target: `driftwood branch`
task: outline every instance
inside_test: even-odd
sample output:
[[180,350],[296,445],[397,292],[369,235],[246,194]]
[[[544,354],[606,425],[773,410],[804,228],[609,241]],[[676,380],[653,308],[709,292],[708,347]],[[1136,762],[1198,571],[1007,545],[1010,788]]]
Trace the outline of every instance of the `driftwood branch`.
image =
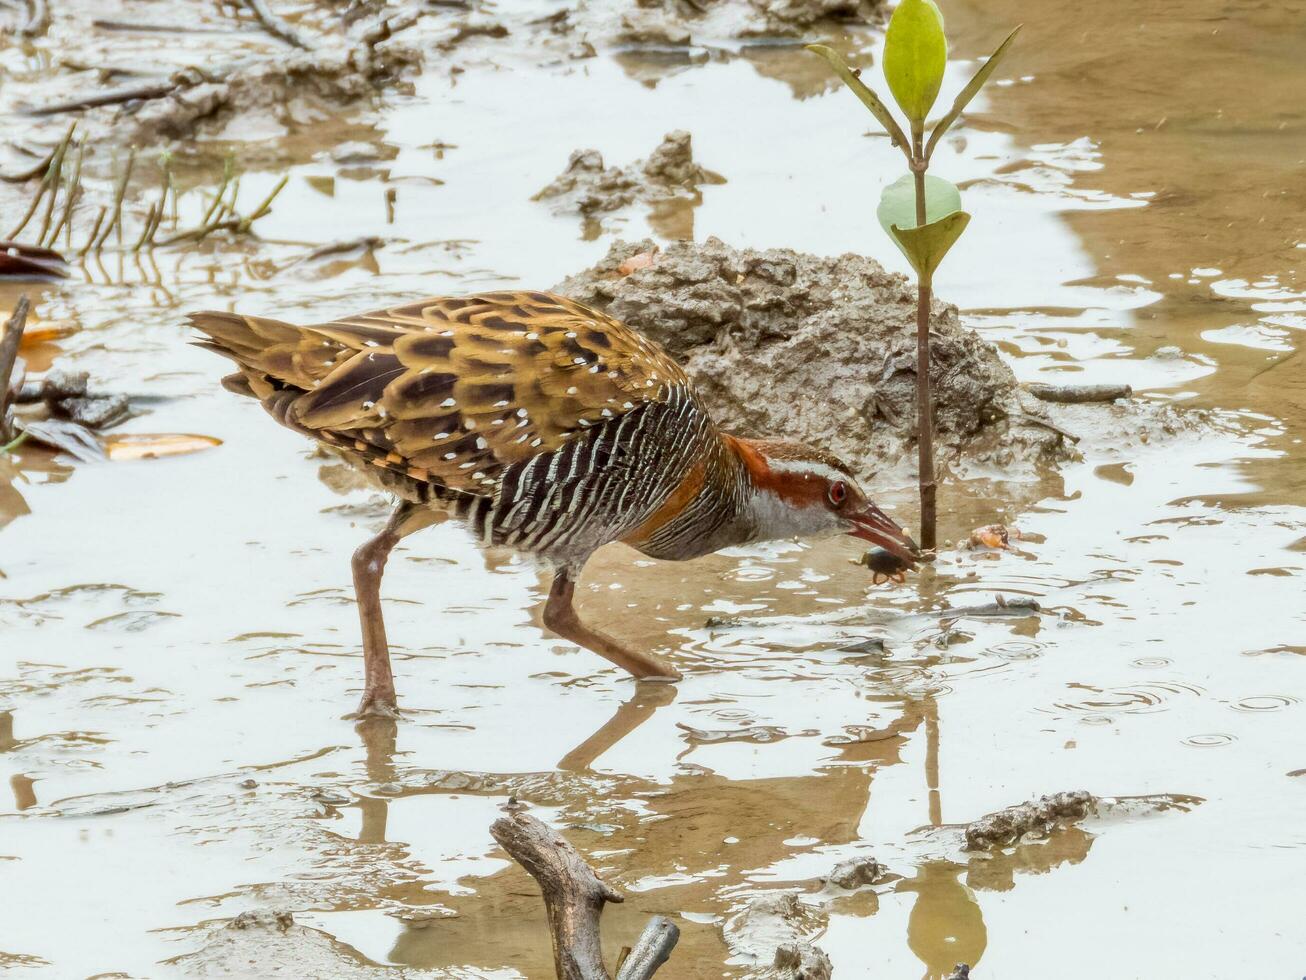
[[[504,850],[534,878],[541,887],[552,937],[557,980],[609,980],[610,976],[603,962],[600,938],[600,918],[605,903],[622,903],[625,897],[602,881],[571,844],[540,821],[523,812],[515,812],[492,823],[491,834]],[[666,961],[680,936],[676,925],[661,917],[655,917],[645,929],[637,946],[624,961],[617,980],[647,980]]]
[[0,338],[0,444],[8,444],[13,436],[8,421],[8,414],[11,392],[15,386],[11,384],[11,376],[14,370],[29,308],[29,298],[23,294],[17,302]]
[[1126,384],[1104,384],[1054,385],[1042,383],[1029,383],[1024,386],[1033,395],[1042,401],[1073,404],[1097,402],[1106,402],[1132,397],[1132,387]]
[[661,965],[667,962],[679,938],[679,928],[664,916],[654,916],[647,924],[635,948],[627,953],[619,963],[616,980],[644,980],[654,975]]

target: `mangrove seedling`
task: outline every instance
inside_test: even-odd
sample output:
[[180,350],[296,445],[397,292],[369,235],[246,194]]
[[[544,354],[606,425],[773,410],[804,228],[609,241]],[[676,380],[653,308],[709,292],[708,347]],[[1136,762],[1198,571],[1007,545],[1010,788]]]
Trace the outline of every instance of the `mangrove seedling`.
[[835,51],[824,45],[807,45],[808,49],[821,56],[875,117],[907,159],[909,174],[884,188],[876,215],[880,223],[911,264],[917,276],[917,409],[921,547],[929,551],[936,547],[936,489],[933,454],[933,404],[930,389],[929,313],[934,271],[970,221],[970,215],[962,210],[959,189],[945,179],[926,174],[933,152],[944,135],[994,71],[1021,27],[1016,27],[962,89],[948,112],[934,124],[926,139],[926,119],[938,95],[947,62],[947,44],[941,12],[933,0],[902,0],[893,14],[886,33],[883,61],[886,82],[909,126],[905,132],[883,101],[860,79],[860,69],[851,69]]

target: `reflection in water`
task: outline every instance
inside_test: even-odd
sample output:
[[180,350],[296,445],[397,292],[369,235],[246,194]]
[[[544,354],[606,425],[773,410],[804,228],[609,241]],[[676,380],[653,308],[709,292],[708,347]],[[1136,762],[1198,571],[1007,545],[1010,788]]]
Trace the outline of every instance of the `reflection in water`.
[[987,931],[979,905],[972,890],[959,879],[966,867],[946,861],[928,861],[919,866],[914,877],[897,883],[893,888],[896,892],[917,894],[909,917],[907,942],[910,948],[927,968],[922,980],[941,980],[949,975],[956,963],[978,964],[987,946]]
[[564,771],[588,770],[599,757],[649,719],[657,709],[670,704],[675,700],[677,692],[676,685],[641,681],[636,683],[634,695],[619,707],[611,719],[592,735],[565,755],[557,764],[557,768]]
[[28,809],[38,804],[34,789],[35,780],[25,774],[16,774],[10,777],[10,784],[15,803],[15,809],[20,811]]
[[[393,719],[378,717],[365,719],[354,726],[361,739],[365,752],[364,767],[368,781],[374,785],[394,782],[396,776],[395,757],[399,724]],[[385,844],[389,800],[378,796],[366,795],[358,798],[356,805],[360,811],[361,823],[358,839],[361,844]]]

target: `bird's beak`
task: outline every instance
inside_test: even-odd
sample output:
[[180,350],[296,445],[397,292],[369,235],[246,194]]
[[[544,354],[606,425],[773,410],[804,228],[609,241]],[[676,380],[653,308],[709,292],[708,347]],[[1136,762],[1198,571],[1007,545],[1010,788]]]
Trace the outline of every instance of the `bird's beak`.
[[848,515],[853,527],[846,533],[870,542],[884,549],[905,562],[909,568],[915,566],[919,558],[919,548],[915,541],[897,524],[872,503],[868,503],[865,509],[858,514]]

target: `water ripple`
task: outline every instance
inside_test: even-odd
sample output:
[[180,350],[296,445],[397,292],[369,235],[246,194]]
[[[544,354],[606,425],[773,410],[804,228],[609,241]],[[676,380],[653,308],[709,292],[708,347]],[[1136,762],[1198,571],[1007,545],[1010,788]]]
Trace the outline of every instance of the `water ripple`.
[[1264,695],[1247,697],[1231,703],[1231,707],[1236,710],[1246,712],[1267,712],[1280,710],[1299,703],[1297,698],[1284,695]]

